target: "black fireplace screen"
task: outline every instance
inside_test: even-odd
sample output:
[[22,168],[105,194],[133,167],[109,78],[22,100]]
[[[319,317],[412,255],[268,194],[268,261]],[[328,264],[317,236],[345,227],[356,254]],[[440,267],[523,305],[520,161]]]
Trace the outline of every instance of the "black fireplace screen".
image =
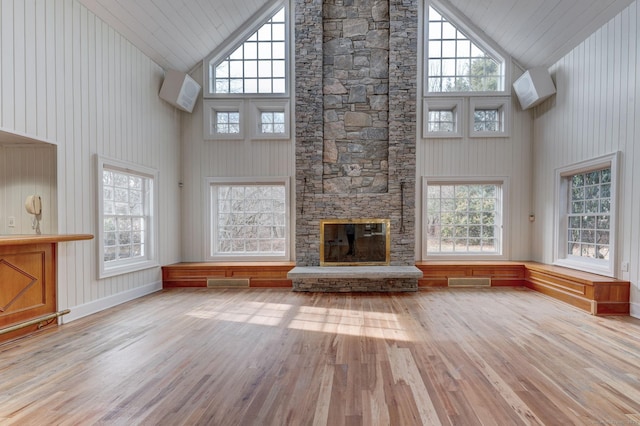
[[390,257],[390,219],[360,219],[344,220],[332,219],[321,221],[320,260],[321,266],[361,265],[389,265]]

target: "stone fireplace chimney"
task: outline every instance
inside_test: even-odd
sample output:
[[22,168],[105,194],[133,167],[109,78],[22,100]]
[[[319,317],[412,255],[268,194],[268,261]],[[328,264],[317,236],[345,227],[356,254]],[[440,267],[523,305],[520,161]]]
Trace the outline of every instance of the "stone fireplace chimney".
[[298,266],[319,266],[320,221],[328,219],[352,219],[371,218],[390,219],[390,266],[415,265],[414,208],[415,196],[418,0],[295,0],[296,132],[296,262]]

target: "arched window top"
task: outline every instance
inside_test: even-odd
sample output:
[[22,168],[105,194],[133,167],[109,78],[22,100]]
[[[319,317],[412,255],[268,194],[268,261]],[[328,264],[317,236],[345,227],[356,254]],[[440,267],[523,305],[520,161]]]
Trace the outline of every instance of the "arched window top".
[[231,50],[226,52],[227,56],[217,55],[209,61],[209,93],[226,95],[257,94],[287,94],[288,32],[286,6],[280,6],[264,20],[260,21],[254,31]]
[[507,71],[506,55],[502,55],[487,43],[474,35],[474,31],[461,22],[456,22],[451,13],[440,7],[429,5],[428,10],[428,22],[426,30],[426,94],[465,93],[492,93],[505,91]]

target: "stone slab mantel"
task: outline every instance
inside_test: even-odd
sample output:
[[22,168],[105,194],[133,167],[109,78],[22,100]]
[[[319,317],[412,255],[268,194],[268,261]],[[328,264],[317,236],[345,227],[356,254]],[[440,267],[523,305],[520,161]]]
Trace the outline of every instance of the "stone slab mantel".
[[302,267],[298,266],[289,271],[287,275],[288,279],[325,279],[342,278],[365,279],[421,279],[423,276],[423,272],[414,266],[326,266]]

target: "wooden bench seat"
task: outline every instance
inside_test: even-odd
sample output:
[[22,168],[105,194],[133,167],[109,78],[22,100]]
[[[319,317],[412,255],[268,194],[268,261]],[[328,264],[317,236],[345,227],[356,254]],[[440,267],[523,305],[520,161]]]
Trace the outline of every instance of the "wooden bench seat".
[[[424,261],[415,263],[424,276],[418,280],[418,288],[439,287],[447,286],[449,278],[491,278],[491,286],[524,286],[562,301],[595,315],[629,315],[630,282],[571,269],[533,262],[503,261],[471,261],[467,262],[451,261]],[[207,287],[207,279],[214,278],[249,279],[249,287],[279,287],[292,288],[292,280],[286,276],[295,266],[295,262],[237,262],[215,263],[204,262],[200,263],[180,263],[164,266],[162,270],[164,287]]]
[[560,300],[587,311],[594,315],[628,315],[630,307],[629,301],[630,295],[630,282],[586,272],[560,267],[532,262],[525,262],[525,283],[527,287]]
[[292,281],[287,278],[287,273],[295,266],[294,262],[203,262],[198,263],[186,262],[162,266],[163,288],[178,287],[207,287],[207,280],[212,278],[243,279],[249,279],[249,287],[292,287]]
[[422,270],[424,276],[419,282],[419,287],[446,286],[449,278],[491,278],[491,286],[525,286],[584,310],[595,315],[629,315],[630,282],[572,269],[533,262],[501,261],[472,261],[468,262],[448,261],[427,261],[417,262],[416,266]]

